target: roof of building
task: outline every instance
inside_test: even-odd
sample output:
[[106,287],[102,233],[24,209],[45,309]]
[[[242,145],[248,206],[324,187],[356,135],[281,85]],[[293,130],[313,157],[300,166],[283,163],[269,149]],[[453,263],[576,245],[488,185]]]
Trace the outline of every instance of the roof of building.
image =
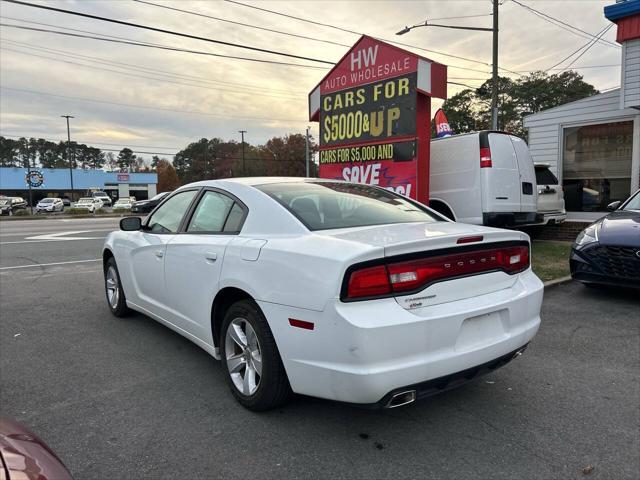
[[600,93],[587,97],[570,102],[560,105],[528,115],[523,116],[525,121],[536,118],[536,117],[553,111],[571,108],[571,106],[588,101],[599,98],[615,96],[620,96],[620,87],[606,92]]
[[623,18],[638,14],[640,14],[640,0],[624,0],[614,3],[616,4],[609,5],[604,8],[604,13],[606,18],[611,21],[616,21]]

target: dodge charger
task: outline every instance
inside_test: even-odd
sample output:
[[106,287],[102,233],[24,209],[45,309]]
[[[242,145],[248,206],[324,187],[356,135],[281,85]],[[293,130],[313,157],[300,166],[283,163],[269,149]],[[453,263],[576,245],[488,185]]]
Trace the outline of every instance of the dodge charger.
[[107,304],[114,316],[126,316],[132,309],[154,318],[221,360],[231,392],[243,407],[262,411],[283,404],[294,393],[374,407],[394,408],[449,389],[504,365],[522,353],[539,328],[543,285],[530,268],[530,241],[525,233],[453,222],[421,204],[382,188],[336,181],[274,177],[203,181],[183,186],[164,199],[145,220],[132,216],[120,220],[120,230],[109,234],[102,253]]

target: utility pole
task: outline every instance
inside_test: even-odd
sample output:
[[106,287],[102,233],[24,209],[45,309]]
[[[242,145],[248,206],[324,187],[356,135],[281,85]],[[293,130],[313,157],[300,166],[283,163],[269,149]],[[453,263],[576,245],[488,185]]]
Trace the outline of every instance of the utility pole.
[[406,26],[395,34],[398,35],[403,35],[408,33],[415,28],[426,27],[434,27],[463,30],[492,32],[493,36],[493,40],[492,55],[493,59],[492,64],[492,95],[491,104],[492,130],[498,130],[498,39],[498,14],[499,0],[492,0],[493,4],[493,24],[492,28],[476,27],[471,27],[456,25],[433,24],[426,20],[424,22],[410,26]]
[[310,127],[306,127],[305,146],[305,155],[306,173],[306,177],[309,178],[310,176],[310,168],[309,147],[309,133]]
[[30,212],[32,216],[33,214],[33,206],[32,185],[30,171],[31,173],[31,166],[30,161],[27,157],[27,175],[26,177],[29,189],[29,200]]
[[207,169],[208,171],[207,162],[207,158],[208,142],[209,144],[208,139],[205,139],[204,150],[204,176],[206,180],[207,178]]
[[239,133],[241,133],[242,151],[242,174],[246,176],[245,163],[245,152],[244,135],[246,132],[246,130],[240,130]]
[[[71,195],[71,201],[74,201],[74,193],[73,172],[74,162],[72,162],[70,154],[70,130],[69,119],[74,117],[70,115],[62,115],[61,118],[66,118],[67,132],[68,136],[67,149],[67,159],[69,166],[70,179]],[[75,157],[74,160],[75,162]]]
[[491,103],[492,123],[492,130],[498,130],[498,81],[499,83],[498,74],[498,49],[499,45],[498,38],[498,14],[499,0],[493,0],[493,41],[492,80],[492,99]]

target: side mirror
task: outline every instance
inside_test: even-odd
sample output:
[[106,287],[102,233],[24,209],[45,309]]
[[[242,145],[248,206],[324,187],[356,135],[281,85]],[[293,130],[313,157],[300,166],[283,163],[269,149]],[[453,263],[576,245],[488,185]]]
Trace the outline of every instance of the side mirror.
[[125,217],[120,220],[120,229],[124,231],[136,231],[140,230],[142,225],[142,221],[140,217]]
[[613,211],[617,210],[620,205],[623,202],[619,201],[615,201],[607,205],[607,209]]

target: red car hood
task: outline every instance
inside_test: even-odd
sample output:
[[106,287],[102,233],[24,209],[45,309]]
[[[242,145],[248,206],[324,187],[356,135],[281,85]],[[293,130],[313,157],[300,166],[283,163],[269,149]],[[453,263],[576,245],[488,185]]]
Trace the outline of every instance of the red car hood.
[[51,449],[35,434],[16,422],[0,417],[0,455],[2,462],[1,467],[6,471],[0,471],[0,479],[5,476],[1,474],[8,474],[8,480],[72,480],[70,473]]

